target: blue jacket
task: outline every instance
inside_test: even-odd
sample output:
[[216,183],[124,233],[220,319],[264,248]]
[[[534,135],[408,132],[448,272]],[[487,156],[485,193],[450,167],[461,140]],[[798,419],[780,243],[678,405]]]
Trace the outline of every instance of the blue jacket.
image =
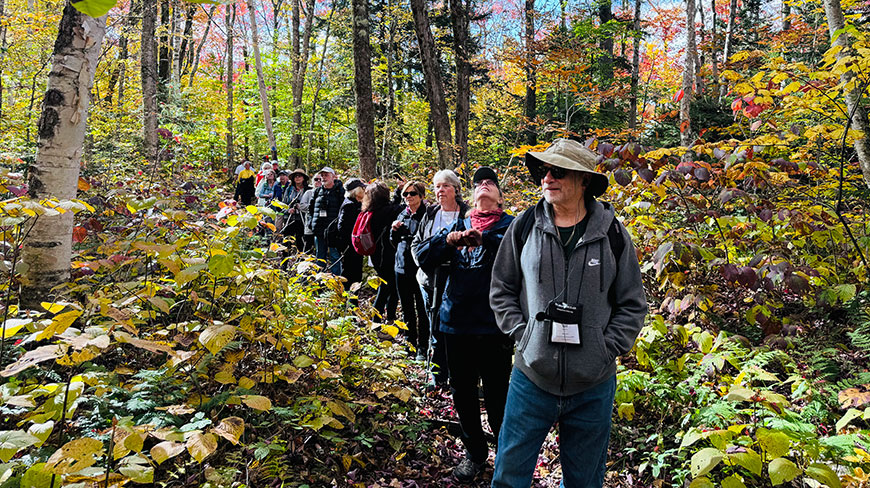
[[460,249],[447,244],[446,239],[448,232],[461,231],[471,228],[470,218],[459,219],[449,231],[444,229],[418,245],[415,250],[418,261],[422,267],[432,267],[449,262],[449,272],[439,311],[440,317],[440,331],[450,334],[502,334],[489,303],[489,296],[493,264],[501,242],[513,217],[504,212],[498,222],[490,229],[482,232],[482,245],[471,249],[465,247]]
[[390,235],[390,239],[396,249],[395,262],[394,271],[399,274],[408,274],[413,275],[416,273],[417,267],[413,260],[411,243],[414,236],[417,232],[421,222],[426,213],[426,205],[421,203],[416,212],[412,214],[409,207],[405,207],[396,219],[402,221],[404,225],[395,230],[391,230]]

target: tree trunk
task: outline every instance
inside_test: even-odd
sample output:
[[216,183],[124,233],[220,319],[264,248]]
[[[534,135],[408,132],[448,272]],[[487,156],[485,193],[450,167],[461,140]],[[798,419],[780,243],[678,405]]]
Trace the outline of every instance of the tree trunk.
[[448,116],[446,101],[444,95],[445,91],[440,73],[437,48],[431,31],[424,0],[410,0],[411,7],[414,19],[414,26],[421,56],[423,72],[426,83],[427,95],[430,107],[430,119],[438,149],[440,169],[451,168],[455,167],[452,156],[450,122]]
[[789,31],[791,28],[791,22],[790,18],[791,12],[791,7],[786,0],[782,0],[781,10],[782,20],[782,31],[785,32]]
[[[96,19],[85,15],[66,3],[52,57],[52,65],[38,125],[39,142],[36,159],[29,172],[28,193],[31,198],[38,199],[53,197],[63,200],[76,198],[82,147],[84,140],[92,85],[106,27],[106,15]],[[53,216],[39,216],[23,244],[23,261],[27,268],[23,277],[20,298],[24,308],[36,308],[41,301],[52,302],[51,288],[69,281],[73,223],[72,211]]]
[[[693,97],[693,89],[695,69],[696,50],[695,39],[695,13],[696,9],[695,0],[687,0],[687,43],[685,57],[685,66],[683,74],[682,87],[683,95],[680,101],[680,140],[683,147],[690,148],[694,141],[694,137],[691,126],[690,107]],[[683,161],[691,161],[693,158],[692,151],[687,151],[683,157]]]
[[[738,10],[737,0],[731,0],[729,8],[729,15],[726,30],[723,52],[723,65],[727,68],[729,65],[729,59],[732,54],[732,48],[734,31],[736,23],[737,10]],[[720,100],[725,97],[727,90],[727,83],[721,83],[719,90],[719,96]]]
[[140,14],[138,7],[137,2],[133,1],[130,5],[128,13],[125,17],[121,30],[121,34],[119,38],[118,45],[119,51],[115,66],[110,77],[106,95],[103,100],[108,104],[112,105],[115,88],[116,84],[118,88],[118,96],[117,100],[122,101],[124,95],[126,71],[126,62],[129,56],[128,43],[128,34],[135,24],[135,18]]
[[187,7],[185,23],[179,49],[178,62],[176,71],[177,71],[179,80],[181,80],[183,72],[185,68],[185,63],[188,57],[187,54],[189,47],[192,43],[192,33],[194,18],[197,6],[192,4]]
[[525,65],[526,87],[524,102],[524,116],[526,120],[525,141],[526,145],[535,145],[537,142],[537,133],[534,127],[535,120],[537,116],[536,97],[536,68],[534,63],[535,59],[535,46],[534,42],[535,34],[534,20],[535,12],[535,0],[526,0],[525,5],[524,17],[525,21],[524,25],[525,31]]
[[170,46],[171,16],[170,18],[171,9],[170,0],[162,0],[160,4],[160,12],[161,34],[159,37],[158,60],[158,93],[159,101],[161,105],[166,103],[168,96],[168,91],[171,72],[171,51]]
[[[600,88],[604,91],[609,91],[611,87],[613,79],[613,39],[612,35],[603,31],[599,43],[601,54],[599,58],[600,82]],[[611,95],[601,97],[599,115],[600,124],[604,127],[608,127],[615,123],[615,102]],[[613,19],[611,0],[601,0],[598,5],[600,25],[603,26]]]
[[298,64],[296,66],[296,72],[294,76],[293,93],[293,134],[291,140],[293,167],[298,167],[301,160],[300,153],[302,142],[302,101],[304,90],[304,86],[310,49],[310,43],[314,18],[315,0],[310,0],[311,4],[307,10],[302,40],[302,46]]
[[141,80],[143,96],[143,124],[144,156],[147,161],[153,163],[157,161],[157,129],[158,123],[157,64],[155,34],[155,27],[158,7],[157,0],[143,0],[142,7],[142,29],[140,54],[141,58]]
[[374,112],[372,100],[371,68],[370,23],[368,8],[368,0],[352,0],[352,22],[354,61],[354,87],[356,102],[356,118],[360,175],[362,179],[367,180],[375,178],[377,173],[377,162],[376,147],[374,135]]
[[[469,18],[471,5],[464,0],[450,0],[450,5],[456,63],[456,104],[455,127],[455,145],[457,149],[456,164],[460,165],[466,162],[468,158],[468,132],[470,112],[470,94],[471,58],[469,42]],[[526,0],[532,4],[534,0]]]
[[225,8],[225,21],[227,41],[227,73],[226,86],[227,90],[226,151],[228,174],[233,175],[236,167],[234,156],[234,134],[233,130],[234,114],[234,95],[233,90],[234,86],[234,24],[236,13],[236,5],[232,4],[229,8]]
[[206,41],[207,40],[213,16],[217,8],[217,4],[213,4],[208,14],[208,21],[202,38],[195,52],[188,87],[192,87],[199,64],[201,52]]
[[311,170],[310,164],[311,158],[317,108],[319,96],[322,87],[323,73],[331,27],[331,22],[335,9],[334,4],[331,8],[326,24],[326,28],[322,50],[316,85],[312,101],[311,116],[309,131],[307,155],[305,167],[306,171]]
[[[386,39],[387,46],[384,50],[387,68],[386,72],[388,95],[387,108],[381,145],[381,174],[385,176],[389,173],[389,165],[393,159],[392,157],[388,158],[387,154],[387,150],[391,136],[393,122],[395,115],[395,99],[394,76],[395,39],[397,24],[392,0],[388,0],[385,14],[390,18]],[[384,19],[382,22],[387,23]]]
[[640,62],[640,42],[642,33],[641,28],[641,8],[642,0],[635,0],[635,4],[633,24],[634,38],[633,44],[632,61],[631,80],[630,91],[629,128],[633,130],[637,130],[637,126],[638,112],[637,114],[638,102],[639,68]]
[[272,160],[274,161],[278,159],[276,142],[273,130],[270,111],[259,48],[259,42],[257,26],[255,14],[256,6],[255,0],[248,0],[248,8],[251,24],[252,42],[258,81],[259,92],[263,110],[264,123],[268,139]]
[[716,0],[711,0],[712,21],[710,49],[711,57],[712,81],[712,96],[717,96],[719,88],[720,80],[719,81],[718,51],[716,42],[717,32],[717,23]]
[[[860,79],[856,80],[854,72],[847,69],[841,74],[840,79],[844,88],[844,96],[848,112],[852,115],[850,129],[860,131],[861,135],[854,140],[854,147],[865,182],[870,187],[870,129],[866,109],[860,105],[863,85]],[[843,32],[845,21],[840,0],[825,0],[824,5],[832,46],[838,46],[842,48],[837,54],[838,62],[843,62],[844,58],[852,57],[856,55],[852,47],[853,38],[847,32]],[[840,31],[840,35],[834,40],[836,31]],[[853,85],[851,89],[846,89],[849,85]]]

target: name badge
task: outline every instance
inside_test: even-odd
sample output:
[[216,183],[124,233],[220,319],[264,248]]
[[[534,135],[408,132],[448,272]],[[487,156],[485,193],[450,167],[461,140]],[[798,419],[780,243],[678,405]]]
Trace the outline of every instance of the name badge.
[[327,211],[325,210],[320,210],[319,215],[319,217],[323,218],[327,217]]
[[565,324],[557,322],[552,322],[550,339],[552,343],[574,344],[577,345],[581,344],[581,339],[579,327],[579,324]]

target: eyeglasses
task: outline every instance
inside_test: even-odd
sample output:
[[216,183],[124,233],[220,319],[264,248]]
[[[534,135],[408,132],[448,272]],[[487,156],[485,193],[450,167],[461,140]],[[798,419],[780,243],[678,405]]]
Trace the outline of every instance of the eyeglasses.
[[555,166],[544,165],[531,165],[529,168],[534,178],[541,181],[549,172],[553,179],[560,179],[564,178],[569,170]]
[[415,196],[419,196],[419,193],[415,191],[411,191],[407,192],[403,192],[402,195],[404,197]]
[[474,183],[474,187],[479,187],[488,185],[492,186],[496,186],[496,183],[492,180],[488,179],[484,179]]

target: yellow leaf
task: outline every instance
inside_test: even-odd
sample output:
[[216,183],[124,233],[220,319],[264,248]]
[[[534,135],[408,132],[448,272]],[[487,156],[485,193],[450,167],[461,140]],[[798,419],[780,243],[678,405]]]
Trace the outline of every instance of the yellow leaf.
[[242,402],[249,407],[259,411],[266,411],[270,410],[272,405],[268,397],[257,395],[241,395]]
[[184,444],[178,442],[164,441],[151,448],[150,453],[153,460],[159,464],[171,458],[176,456],[185,450]]
[[328,401],[327,406],[334,414],[342,416],[346,418],[352,422],[355,422],[355,415],[353,411],[343,402]]
[[251,389],[256,383],[253,379],[246,377],[241,377],[238,382],[238,386],[243,389]]
[[394,338],[396,337],[399,331],[398,327],[391,325],[384,324],[383,326],[382,324],[382,330]]
[[229,324],[212,325],[200,333],[199,342],[205,346],[212,354],[216,354],[233,339],[236,333],[236,327]]
[[259,214],[260,211],[259,211],[258,207],[257,207],[253,205],[249,205],[245,207],[247,208],[246,209],[250,214],[255,215]]
[[390,393],[394,395],[397,398],[404,402],[408,402],[413,393],[409,389],[405,388],[394,388],[390,389]]
[[201,463],[204,459],[213,453],[217,448],[217,436],[210,433],[202,434],[204,433],[194,432],[187,440],[185,445],[188,451],[194,459]]
[[141,452],[144,446],[144,442],[147,436],[143,429],[139,428],[134,428],[132,433],[124,439],[124,447],[138,453]]
[[3,330],[0,333],[4,339],[10,337],[14,335],[23,327],[28,324],[32,322],[32,319],[8,319],[4,324]]
[[217,434],[231,442],[232,444],[237,445],[244,432],[245,424],[243,419],[233,416],[235,417],[229,417],[222,420],[214,430]]
[[77,186],[78,190],[86,192],[91,189],[91,184],[86,180],[82,177],[79,177]]
[[157,308],[162,312],[166,314],[170,313],[170,307],[168,302],[166,299],[159,297],[153,296],[149,298],[149,302]]
[[214,380],[222,384],[234,384],[236,381],[236,379],[232,373],[232,366],[225,364],[218,373],[214,375]]
[[52,472],[56,474],[66,474],[76,472],[93,465],[96,461],[95,455],[102,455],[103,447],[103,443],[96,439],[84,437],[69,442],[55,452],[47,461],[47,468]]
[[55,314],[59,313],[66,306],[62,304],[45,302],[41,302],[41,306],[50,313]]

